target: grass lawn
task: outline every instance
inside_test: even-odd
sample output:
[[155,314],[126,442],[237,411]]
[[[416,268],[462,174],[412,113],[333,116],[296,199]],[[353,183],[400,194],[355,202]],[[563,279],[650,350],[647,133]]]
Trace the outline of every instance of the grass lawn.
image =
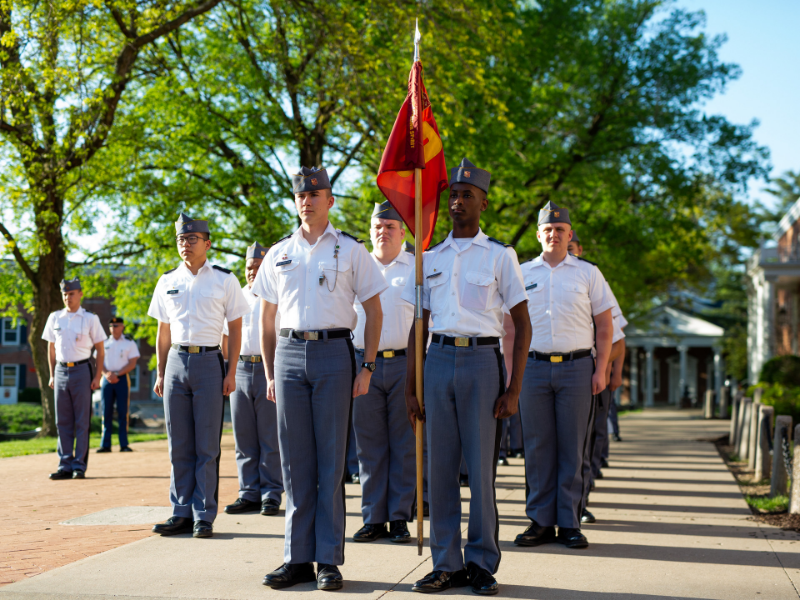
[[[55,452],[57,447],[57,438],[44,437],[21,441],[10,441],[0,442],[0,458],[43,453]],[[166,439],[166,434],[131,433],[128,435],[129,443]],[[100,448],[101,434],[97,433],[90,433],[90,448]],[[118,440],[117,435],[112,435],[112,448],[115,452],[118,451]]]

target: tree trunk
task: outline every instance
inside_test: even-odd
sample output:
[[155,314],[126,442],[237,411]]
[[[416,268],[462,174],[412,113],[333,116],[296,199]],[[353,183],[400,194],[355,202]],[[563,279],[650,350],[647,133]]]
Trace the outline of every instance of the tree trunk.
[[[34,284],[33,307],[29,332],[29,341],[34,365],[41,390],[43,417],[41,436],[57,436],[54,392],[49,386],[50,375],[48,357],[48,343],[41,338],[49,316],[52,312],[64,308],[60,290],[60,282],[64,278],[66,253],[60,224],[54,225],[37,215],[35,219],[38,238],[46,241],[49,252],[40,255],[36,275],[37,280]],[[49,208],[60,217],[63,213],[63,199],[53,192],[54,184],[47,193]]]

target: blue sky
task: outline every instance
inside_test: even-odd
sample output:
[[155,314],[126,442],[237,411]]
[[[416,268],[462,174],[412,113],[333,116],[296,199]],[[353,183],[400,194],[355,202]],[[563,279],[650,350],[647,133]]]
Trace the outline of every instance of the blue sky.
[[[711,114],[722,114],[735,123],[747,123],[756,118],[760,123],[753,134],[757,142],[769,148],[771,153],[772,177],[780,176],[787,170],[800,170],[800,45],[800,0],[765,0],[761,2],[738,0],[677,0],[677,5],[694,11],[703,10],[707,17],[706,32],[711,35],[725,33],[729,39],[720,50],[720,59],[737,64],[742,68],[742,76],[728,87],[725,93],[712,100],[705,109]],[[772,205],[771,196],[762,191],[766,184],[754,182],[749,195]]]

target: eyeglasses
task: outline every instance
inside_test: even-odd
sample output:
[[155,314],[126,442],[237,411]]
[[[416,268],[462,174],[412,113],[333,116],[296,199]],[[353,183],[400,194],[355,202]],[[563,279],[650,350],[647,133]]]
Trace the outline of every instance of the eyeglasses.
[[124,325],[120,323],[114,323],[109,326],[113,328],[116,327],[121,327]]
[[178,245],[195,245],[198,241],[202,239],[200,236],[194,235],[190,235],[188,236],[178,236],[176,239]]

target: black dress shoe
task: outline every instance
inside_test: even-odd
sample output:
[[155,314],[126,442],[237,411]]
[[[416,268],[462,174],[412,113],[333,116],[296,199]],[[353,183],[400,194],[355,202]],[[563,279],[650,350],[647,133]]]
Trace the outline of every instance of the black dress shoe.
[[72,474],[72,478],[75,479],[85,479],[85,475],[84,471],[80,470],[73,470]]
[[261,503],[256,501],[252,501],[241,498],[237,498],[235,502],[224,507],[224,512],[230,514],[239,514],[253,512],[257,512],[261,510]]
[[576,549],[587,548],[589,544],[587,538],[582,534],[580,529],[574,528],[565,528],[559,527],[558,534],[556,538],[556,542],[563,544],[568,548]]
[[68,471],[60,469],[55,472],[48,475],[51,480],[56,480],[71,479],[73,475],[72,476],[72,471]]
[[584,524],[588,523],[590,524],[596,522],[596,518],[594,516],[591,512],[584,508],[581,517],[581,523]]
[[322,563],[318,563],[317,582],[317,589],[327,591],[340,590],[343,586],[343,578],[337,566]]
[[263,585],[276,589],[287,588],[302,583],[312,582],[316,580],[316,576],[312,563],[300,563],[296,564],[284,564],[280,567],[272,572],[267,574],[262,581]]
[[617,434],[613,434],[613,440],[617,442],[622,442],[622,438]]
[[270,516],[277,515],[279,511],[280,507],[279,502],[273,499],[266,499],[261,504],[261,510],[260,514],[266,516]]
[[213,526],[211,522],[206,521],[202,520],[194,521],[193,532],[193,537],[198,538],[209,538],[213,537]]
[[510,466],[510,464],[507,459],[506,457],[500,457],[497,462],[498,466]]
[[391,542],[398,543],[407,543],[411,541],[411,535],[408,529],[406,520],[398,520],[396,521],[391,521],[389,527],[389,538]]
[[439,570],[433,571],[417,582],[412,587],[412,591],[423,593],[431,593],[443,591],[455,587],[463,587],[469,584],[469,577],[465,568],[455,572],[450,572]]
[[516,536],[514,543],[517,545],[531,547],[548,543],[552,543],[556,541],[555,526],[550,526],[544,527],[539,525],[533,520],[523,533]]
[[462,474],[460,474],[459,479],[459,483],[461,487],[469,487],[469,479],[468,475]]
[[602,458],[601,461],[601,468],[608,468],[609,466],[608,461],[604,458]]
[[346,476],[346,482],[355,484],[360,483],[360,477],[358,473],[353,473]]
[[596,475],[595,474],[595,479],[603,479],[604,477],[602,471],[598,471]]
[[153,532],[164,536],[187,533],[191,533],[193,525],[192,519],[176,516],[172,516],[165,522],[161,524],[156,524],[152,529]]
[[132,448],[128,447],[130,446],[120,447],[120,452],[133,452]]
[[112,451],[110,447],[101,447],[96,450],[96,453],[109,453]]
[[469,563],[467,567],[469,582],[472,588],[473,593],[481,595],[494,595],[498,593],[498,585],[496,580],[492,574],[487,570],[479,567],[473,563]]
[[380,538],[387,536],[386,524],[382,523],[380,524],[366,524],[353,535],[353,540],[357,542],[372,542]]

